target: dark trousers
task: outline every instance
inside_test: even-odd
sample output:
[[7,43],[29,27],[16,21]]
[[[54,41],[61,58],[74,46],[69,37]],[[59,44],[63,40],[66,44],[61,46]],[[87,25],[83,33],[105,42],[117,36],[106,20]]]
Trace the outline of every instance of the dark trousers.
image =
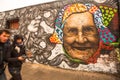
[[6,77],[5,73],[3,72],[4,73],[0,74],[0,80],[7,80]]
[[11,67],[13,68],[8,68],[10,73],[12,77],[10,80],[22,80],[21,73],[21,67]]

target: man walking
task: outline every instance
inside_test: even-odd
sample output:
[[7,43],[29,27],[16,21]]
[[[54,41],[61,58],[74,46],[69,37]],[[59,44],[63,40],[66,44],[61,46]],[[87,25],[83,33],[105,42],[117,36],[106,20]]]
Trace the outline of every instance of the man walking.
[[6,57],[6,53],[7,54],[12,51],[9,50],[11,50],[10,47],[11,49],[9,42],[8,43],[10,35],[11,34],[9,30],[3,29],[1,29],[0,32],[0,80],[6,80],[6,76],[4,72],[5,68],[5,66],[4,62],[8,61],[7,60]]

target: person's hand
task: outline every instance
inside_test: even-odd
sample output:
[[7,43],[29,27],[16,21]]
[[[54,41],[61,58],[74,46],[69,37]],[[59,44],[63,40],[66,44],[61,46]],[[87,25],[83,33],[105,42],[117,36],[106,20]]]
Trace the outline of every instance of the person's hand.
[[21,56],[17,58],[19,59],[17,60],[23,61],[26,59]]
[[27,51],[26,54],[27,57],[29,58],[33,57],[32,53],[29,51]]

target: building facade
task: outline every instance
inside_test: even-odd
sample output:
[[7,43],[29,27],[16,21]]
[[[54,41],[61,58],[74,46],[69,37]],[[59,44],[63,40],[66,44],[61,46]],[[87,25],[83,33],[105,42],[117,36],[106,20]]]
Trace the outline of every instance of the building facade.
[[[5,28],[9,29],[13,32],[13,36],[15,34],[20,34],[24,36],[24,42],[26,46],[26,48],[32,52],[33,56],[34,57],[27,60],[30,61],[34,63],[38,63],[53,66],[64,69],[74,70],[87,71],[93,72],[114,73],[119,73],[120,71],[120,54],[119,49],[120,51],[119,45],[120,47],[119,41],[120,43],[119,30],[119,1],[117,0],[66,0],[62,1],[57,1],[49,3],[42,4],[16,9],[8,11],[0,12],[0,29]],[[76,15],[77,14],[79,15],[72,19],[72,15]],[[77,40],[81,40],[82,43],[78,43]],[[88,18],[87,18],[89,14],[93,16]],[[79,32],[81,32],[82,39],[81,37],[80,37]],[[82,13],[81,18],[79,12],[80,13]],[[89,23],[84,23],[86,22],[91,22]],[[83,14],[86,13],[85,15]],[[76,24],[73,23],[78,23]]]

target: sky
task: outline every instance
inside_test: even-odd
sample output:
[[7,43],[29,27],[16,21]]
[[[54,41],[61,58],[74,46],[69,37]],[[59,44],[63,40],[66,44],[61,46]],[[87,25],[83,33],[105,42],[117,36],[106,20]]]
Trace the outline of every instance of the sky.
[[50,2],[55,1],[57,0],[0,0],[0,12],[14,9],[21,8],[27,6],[38,4]]

